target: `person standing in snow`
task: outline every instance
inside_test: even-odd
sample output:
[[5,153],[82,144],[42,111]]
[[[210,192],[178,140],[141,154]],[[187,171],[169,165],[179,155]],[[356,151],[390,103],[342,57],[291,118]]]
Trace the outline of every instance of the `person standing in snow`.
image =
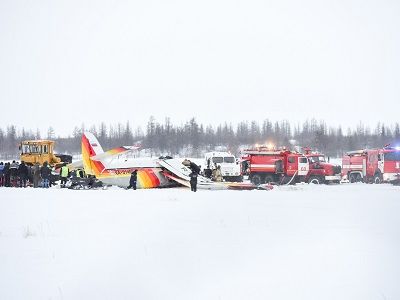
[[3,173],[4,171],[4,186],[6,187],[10,187],[11,185],[11,175],[10,164],[8,161],[6,164],[5,162]]
[[4,185],[4,166],[3,162],[0,162],[0,187]]
[[28,168],[23,161],[22,161],[18,168],[18,172],[20,184],[20,187],[26,187],[26,183],[28,178]]
[[33,168],[33,187],[36,188],[40,185],[39,184],[41,178],[40,171],[40,167],[39,163],[36,163]]
[[55,180],[56,176],[53,175],[57,173],[56,172],[55,166],[52,166],[52,168],[49,164],[48,166],[50,169],[49,183],[49,187],[52,187],[50,186],[55,185]]
[[61,167],[60,171],[61,183],[61,187],[65,187],[66,182],[67,184],[67,179],[69,175],[69,170],[67,165],[63,165],[65,166]]
[[136,190],[137,180],[137,171],[135,168],[131,174],[129,184],[129,186],[127,188],[127,189],[134,188],[132,189]]
[[10,165],[10,186],[17,187],[18,185],[18,164],[14,159]]
[[48,165],[47,161],[45,161],[40,171],[40,173],[42,180],[42,188],[49,188],[50,177],[51,175],[51,170],[48,166]]
[[197,179],[198,175],[197,172],[193,171],[189,174],[190,179],[191,191],[196,192],[197,190]]
[[221,169],[221,167],[222,166],[218,165],[215,172],[215,181],[218,182],[222,182],[223,180]]

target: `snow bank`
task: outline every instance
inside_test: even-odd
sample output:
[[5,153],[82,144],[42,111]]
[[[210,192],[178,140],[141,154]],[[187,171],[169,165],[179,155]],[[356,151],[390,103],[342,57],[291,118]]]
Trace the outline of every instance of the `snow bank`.
[[200,191],[195,194],[184,188],[128,191],[117,188],[103,191],[77,191],[54,189],[0,189],[0,299],[230,299],[400,299],[400,257],[400,188],[387,185],[349,185],[317,186],[302,185],[278,187],[272,191]]

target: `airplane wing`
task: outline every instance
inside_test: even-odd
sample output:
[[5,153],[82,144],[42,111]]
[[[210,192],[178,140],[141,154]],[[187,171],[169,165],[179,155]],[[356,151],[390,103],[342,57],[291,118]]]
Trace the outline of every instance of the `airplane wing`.
[[[185,160],[183,159],[177,158],[175,159],[162,159],[158,160],[158,163],[167,170],[172,173],[176,177],[180,178],[187,181],[191,181],[189,176],[192,171],[190,168],[181,163]],[[198,184],[203,183],[213,183],[210,179],[200,175],[198,175]]]
[[187,167],[182,164],[183,159],[160,159],[158,162],[160,165],[169,171],[177,177],[187,181],[191,181],[189,175],[192,171]]
[[[190,179],[189,175],[192,171],[189,168],[182,164],[183,159],[161,159],[157,162],[169,172],[162,172],[166,177],[179,183],[185,186],[190,187]],[[204,176],[198,175],[197,189],[206,189],[215,190],[226,189],[228,188],[228,184],[221,182],[214,182]]]
[[109,158],[114,156],[123,154],[127,152],[140,149],[140,147],[134,146],[121,146],[123,147],[118,147],[99,154],[94,156],[90,157],[91,160],[101,161],[101,160]]
[[181,178],[177,177],[172,174],[171,174],[168,172],[163,172],[162,174],[166,177],[182,185],[190,188],[190,182]]

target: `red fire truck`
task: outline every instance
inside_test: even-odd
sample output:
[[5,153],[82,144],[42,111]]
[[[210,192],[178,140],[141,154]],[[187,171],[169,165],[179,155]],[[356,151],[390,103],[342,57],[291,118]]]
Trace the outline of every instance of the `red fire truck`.
[[335,165],[327,162],[324,155],[320,153],[316,152],[312,152],[310,148],[304,148],[305,155],[308,159],[310,164],[310,168],[309,172],[306,177],[306,182],[311,183],[317,184],[328,183],[339,183],[342,177],[341,172],[341,168],[339,165]]
[[294,183],[304,181],[309,171],[309,163],[307,157],[300,153],[284,150],[269,149],[265,147],[257,147],[259,148],[243,150],[241,160],[241,169],[242,175],[248,175],[251,182],[257,185],[264,183],[276,183],[280,184],[287,183]]
[[347,153],[343,156],[342,163],[342,173],[345,179],[346,178],[351,182],[358,182],[360,181],[370,183],[392,182],[397,180],[400,173],[400,148],[385,147],[381,149],[372,149],[353,151]]

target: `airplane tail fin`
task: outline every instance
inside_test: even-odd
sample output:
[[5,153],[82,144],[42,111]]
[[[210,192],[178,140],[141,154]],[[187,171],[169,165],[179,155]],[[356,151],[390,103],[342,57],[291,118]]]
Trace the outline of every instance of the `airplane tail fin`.
[[85,172],[88,174],[98,176],[104,169],[103,164],[99,161],[95,161],[90,158],[97,155],[98,155],[104,152],[102,147],[97,139],[92,133],[88,132],[84,132],[82,136],[82,159]]

